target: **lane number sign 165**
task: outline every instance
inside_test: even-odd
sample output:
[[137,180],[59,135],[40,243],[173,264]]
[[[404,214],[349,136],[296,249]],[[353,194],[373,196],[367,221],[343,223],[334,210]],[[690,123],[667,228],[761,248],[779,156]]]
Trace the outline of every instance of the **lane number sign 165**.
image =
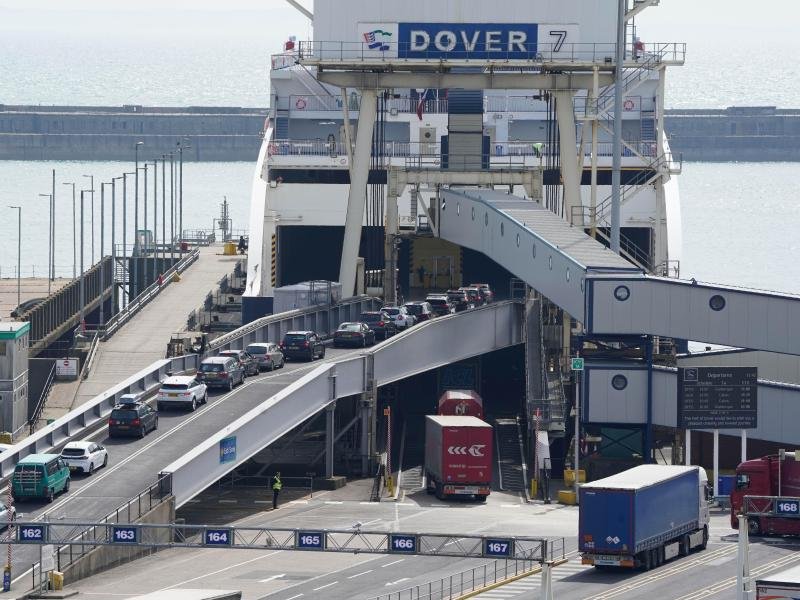
[[305,549],[320,550],[324,549],[325,533],[321,531],[298,531],[296,535],[296,548],[301,549]]

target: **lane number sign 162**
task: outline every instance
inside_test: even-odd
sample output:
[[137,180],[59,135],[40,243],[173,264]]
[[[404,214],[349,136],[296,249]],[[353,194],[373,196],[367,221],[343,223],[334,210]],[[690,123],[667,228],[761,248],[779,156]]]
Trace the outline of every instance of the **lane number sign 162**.
[[19,542],[38,542],[40,543],[45,541],[45,525],[23,525],[18,528],[18,538]]

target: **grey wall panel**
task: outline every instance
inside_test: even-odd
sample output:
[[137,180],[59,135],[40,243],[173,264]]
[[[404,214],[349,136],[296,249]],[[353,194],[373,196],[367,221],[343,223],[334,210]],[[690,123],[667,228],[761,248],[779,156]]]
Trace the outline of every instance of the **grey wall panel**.
[[[719,344],[791,354],[800,354],[800,297],[707,285],[693,285],[689,282],[665,278],[643,277],[636,279],[599,277],[592,279],[591,316],[589,331],[596,334],[637,334],[646,333]],[[621,286],[628,287],[630,295],[624,302],[615,298],[614,290]],[[721,297],[725,306],[720,310],[713,310],[710,305],[713,297]]]
[[[585,270],[578,262],[563,254],[542,237],[519,223],[501,211],[488,204],[451,191],[442,191],[447,203],[440,225],[440,237],[454,243],[481,252],[542,293],[580,321],[584,321],[584,295],[581,288]],[[534,244],[536,248],[536,257],[532,256]]]
[[[641,369],[621,368],[617,369],[607,368],[593,368],[589,365],[584,372],[588,385],[584,386],[586,398],[582,405],[588,409],[588,421],[598,423],[627,423],[640,424],[646,422],[647,376],[647,369]],[[615,389],[611,383],[614,375],[623,375],[627,380],[627,386],[622,390]]]
[[653,402],[652,419],[654,424],[671,427],[677,427],[677,377],[675,371],[669,370],[654,369],[653,374]]

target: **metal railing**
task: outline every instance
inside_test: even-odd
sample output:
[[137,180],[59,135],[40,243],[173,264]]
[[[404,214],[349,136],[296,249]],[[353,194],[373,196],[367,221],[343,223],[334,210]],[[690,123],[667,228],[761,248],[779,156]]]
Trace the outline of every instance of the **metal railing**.
[[[469,61],[478,65],[486,63],[507,62],[538,64],[548,63],[567,64],[598,64],[610,69],[613,65],[616,52],[616,43],[525,43],[515,44],[513,49],[495,49],[479,43],[471,50],[461,49],[457,46],[452,51],[444,52],[430,45],[428,49],[420,50],[411,46],[409,42],[384,42],[376,49],[373,43],[361,42],[312,40],[299,42],[297,60],[313,63],[318,61],[354,63],[359,62],[380,63],[403,62],[428,62]],[[660,62],[681,63],[685,61],[686,43],[645,43],[641,57],[656,56]],[[629,56],[625,63],[632,63],[634,57]]]
[[202,229],[191,229],[187,230],[184,230],[180,240],[192,245],[203,246],[207,246],[213,244],[215,241],[215,231],[209,231]]
[[[301,112],[318,112],[336,111],[341,113],[345,103],[340,95],[291,95],[277,98],[277,109]],[[384,110],[389,113],[417,113],[418,100],[411,97],[389,97],[382,101]],[[443,98],[423,100],[423,113],[428,114],[447,114],[448,106],[447,99]],[[361,96],[352,94],[347,99],[346,103],[348,110],[357,112],[360,108]]]
[[81,369],[79,376],[80,381],[87,378],[94,360],[101,335],[99,331],[94,331],[92,334],[92,339]]
[[102,336],[102,341],[108,340],[120,327],[126,323],[164,289],[171,283],[172,276],[177,273],[182,273],[185,269],[199,258],[199,249],[195,248],[162,275],[163,284],[157,281],[142,291],[139,295],[105,323]]
[[[754,516],[775,517],[800,519],[800,513],[795,512],[797,504],[800,504],[800,498],[788,496],[748,496],[744,496],[742,511],[746,516]],[[789,505],[788,509],[781,509],[781,503]]]
[[29,427],[29,433],[33,435],[37,423],[44,409],[47,398],[52,388],[55,379],[56,365],[55,362],[50,369],[43,389],[28,423]]
[[160,360],[109,389],[47,425],[35,433],[15,444],[0,455],[0,478],[7,477],[12,473],[18,461],[27,456],[33,454],[51,452],[73,438],[78,437],[105,420],[122,394],[153,391],[169,371],[177,373],[196,369],[199,363],[197,355],[186,355],[180,357]]

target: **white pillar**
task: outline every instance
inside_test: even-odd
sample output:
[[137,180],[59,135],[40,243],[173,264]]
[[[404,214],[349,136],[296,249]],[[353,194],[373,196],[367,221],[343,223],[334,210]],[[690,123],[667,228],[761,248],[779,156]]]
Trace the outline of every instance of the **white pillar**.
[[750,582],[749,547],[749,533],[747,519],[744,515],[738,515],[739,527],[738,532],[738,538],[739,542],[738,546],[737,565],[737,583],[736,600],[749,600],[752,598]]
[[350,171],[351,175],[339,277],[343,298],[354,295],[356,279],[356,261],[358,256],[368,180],[373,131],[376,114],[376,89],[363,89],[361,95],[355,153]]
[[685,429],[685,464],[687,466],[691,465],[691,436],[692,434],[690,429]]
[[741,453],[740,462],[745,462],[747,459],[747,432],[744,428],[741,431]]
[[576,129],[573,102],[573,91],[555,91],[554,95],[556,102],[556,113],[560,135],[559,139],[561,168],[564,204],[564,212],[566,220],[571,221],[572,206],[579,206],[581,202],[580,193],[581,169],[583,161],[578,159],[576,152]]
[[540,596],[541,600],[553,600],[552,583],[552,564],[546,561],[542,563],[541,578],[541,594]]
[[719,430],[715,429],[713,432],[713,489],[715,501],[719,494],[718,484],[719,470]]

